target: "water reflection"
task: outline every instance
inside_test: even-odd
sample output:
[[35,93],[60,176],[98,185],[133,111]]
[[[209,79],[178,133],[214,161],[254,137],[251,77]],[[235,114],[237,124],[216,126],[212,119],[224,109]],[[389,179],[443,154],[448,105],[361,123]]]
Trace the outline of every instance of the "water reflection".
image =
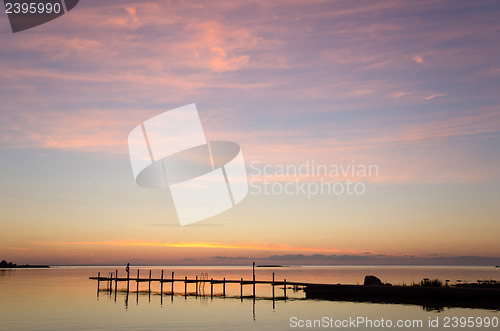
[[[255,301],[251,286],[244,286],[242,298],[240,284],[226,284],[226,297],[222,296],[223,289],[221,284],[214,284],[213,297],[210,296],[210,284],[205,284],[204,290],[198,287],[198,297],[194,284],[188,284],[188,296],[184,292],[184,284],[152,284],[150,295],[148,284],[140,284],[139,292],[135,291],[137,287],[132,281],[127,296],[127,282],[119,282],[115,292],[115,283],[109,293],[105,282],[100,283],[102,290],[96,293],[96,281],[87,279],[91,275],[116,273],[116,267],[84,267],[54,268],[41,270],[8,270],[1,272],[0,284],[2,295],[0,302],[0,314],[2,318],[2,330],[34,330],[40,328],[40,321],[44,321],[44,328],[59,331],[72,330],[76,331],[93,329],[106,330],[140,329],[169,330],[214,330],[215,325],[218,330],[253,329],[274,331],[289,328],[289,320],[292,315],[304,319],[329,316],[341,319],[360,316],[376,319],[382,318],[389,319],[411,318],[425,320],[437,317],[500,317],[500,311],[439,307],[424,305],[383,304],[379,303],[317,300],[306,299],[303,291],[287,287],[285,301],[283,286],[275,286],[274,291],[275,301],[271,285],[257,285]],[[368,273],[364,268],[307,267],[293,269],[257,270],[257,280],[272,280],[272,272],[276,272],[276,279],[282,280],[316,282],[355,283],[353,275]],[[425,276],[442,278],[453,271],[455,279],[472,279],[493,278],[500,270],[493,268],[494,274],[486,268],[409,268],[400,268],[398,279],[409,282],[414,278]],[[210,279],[251,279],[251,269],[238,267],[175,268],[176,273],[194,279],[203,272],[208,272]],[[152,268],[152,277],[161,278],[161,267],[143,267],[140,273],[146,276]],[[378,268],[374,273],[385,278],[396,268]],[[171,269],[163,275],[163,279],[171,279]],[[118,277],[126,277],[126,273],[118,268]],[[343,276],[339,271],[346,270],[347,274]],[[136,270],[130,275],[136,277]]]
[[[420,306],[424,312],[442,313],[446,308],[473,308],[488,309],[494,311],[500,311],[500,307],[498,302],[472,302],[437,300],[433,300],[418,298],[385,298],[385,299],[354,297],[338,295],[334,298],[326,296],[309,296],[304,294],[304,288],[296,286],[288,287],[279,287],[283,292],[283,296],[275,296],[275,286],[272,286],[272,296],[246,295],[241,291],[239,295],[222,293],[214,293],[213,288],[208,294],[203,288],[204,283],[200,283],[196,285],[196,292],[185,291],[181,293],[175,292],[151,291],[150,285],[148,290],[142,290],[131,292],[128,287],[125,289],[113,290],[113,286],[97,290],[97,301],[104,292],[106,296],[116,302],[119,297],[123,298],[125,309],[129,308],[129,296],[133,295],[137,306],[139,303],[139,298],[145,298],[146,296],[149,304],[153,295],[160,298],[160,306],[163,306],[164,298],[168,296],[170,303],[174,303],[174,298],[183,298],[185,302],[189,297],[194,298],[200,302],[205,302],[223,299],[245,301],[250,299],[253,303],[252,313],[255,320],[255,305],[256,301],[272,303],[272,312],[276,311],[276,301],[286,302],[287,300],[298,301],[327,301],[334,302],[369,303],[391,305],[414,306]],[[291,296],[287,294],[287,289],[292,291]]]

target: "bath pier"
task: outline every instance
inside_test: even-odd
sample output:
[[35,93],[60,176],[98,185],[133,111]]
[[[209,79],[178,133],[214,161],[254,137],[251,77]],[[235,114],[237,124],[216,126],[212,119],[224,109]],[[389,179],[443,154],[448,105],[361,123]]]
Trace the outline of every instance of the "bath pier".
[[[138,295],[140,283],[148,283],[147,293],[152,294],[152,283],[160,287],[159,295],[178,295],[202,297],[226,297],[226,285],[233,285],[230,297],[249,298],[256,299],[256,285],[267,285],[272,287],[272,296],[265,297],[259,296],[259,299],[280,300],[287,300],[287,290],[296,292],[302,290],[305,294],[302,299],[309,299],[338,301],[384,303],[413,305],[420,305],[427,309],[438,309],[444,307],[482,308],[500,310],[500,288],[464,288],[452,286],[434,287],[410,286],[367,285],[323,284],[282,280],[276,280],[273,272],[271,280],[255,280],[255,268],[253,268],[253,274],[251,279],[228,279],[224,277],[220,279],[209,278],[205,273],[198,277],[176,277],[174,271],[167,275],[162,269],[160,277],[153,278],[151,270],[145,275],[138,269],[133,275],[129,271],[120,276],[117,269],[103,277],[99,271],[98,276],[90,276],[90,280],[97,280],[97,291],[107,291],[116,293],[119,291],[128,293],[134,290]],[[244,287],[251,287],[252,295],[244,295]],[[175,283],[185,284],[182,291],[174,287]],[[239,296],[235,295],[235,284],[239,284]],[[126,290],[123,286],[118,290],[118,283],[126,283]],[[102,288],[102,282],[107,286]],[[146,292],[143,287],[142,292]]]
[[[135,287],[135,291],[139,293],[139,283],[148,283],[148,293],[151,293],[151,283],[159,283],[160,287],[160,294],[174,294],[174,283],[184,283],[184,290],[182,293],[186,296],[208,296],[212,297],[215,295],[222,296],[226,296],[226,284],[240,284],[240,297],[244,298],[243,291],[244,286],[252,286],[252,298],[256,296],[255,285],[268,285],[272,286],[273,299],[275,296],[275,290],[276,286],[283,294],[281,298],[287,299],[287,290],[294,289],[296,290],[312,284],[297,282],[289,282],[285,279],[276,281],[274,272],[271,281],[256,280],[254,272],[252,279],[225,279],[227,278],[218,279],[208,278],[209,275],[192,278],[185,277],[176,278],[173,270],[167,277],[162,269],[160,278],[152,278],[152,273],[150,269],[147,277],[141,276],[139,268],[134,276],[127,272],[124,277],[120,277],[117,269],[106,276],[101,276],[100,272],[95,276],[88,277],[92,280],[97,280],[98,291],[102,290],[113,292],[118,292],[118,283],[126,283],[126,292],[130,292],[133,287]],[[200,287],[210,285],[210,293],[201,292]],[[195,284],[195,292],[189,291],[189,284]],[[215,285],[219,286],[221,292],[215,293],[214,291]],[[104,290],[101,283],[107,284]]]

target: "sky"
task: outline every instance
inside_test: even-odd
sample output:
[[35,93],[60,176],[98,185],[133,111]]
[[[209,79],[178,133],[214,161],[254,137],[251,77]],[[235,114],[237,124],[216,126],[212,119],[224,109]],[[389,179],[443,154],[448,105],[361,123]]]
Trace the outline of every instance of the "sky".
[[[63,265],[111,265],[115,264],[196,265],[285,264],[433,264],[500,265],[500,94],[500,4],[496,1],[260,1],[166,1],[86,0],[58,19],[25,31],[12,34],[6,14],[0,15],[0,258],[19,263]],[[134,181],[127,147],[128,132],[145,120],[165,111],[195,102],[208,140],[230,140],[240,144],[251,183],[249,195],[231,210],[191,225],[180,227],[170,190],[141,188]],[[319,176],[277,173],[280,168],[306,167],[315,164],[331,168],[373,166],[378,170],[366,176],[351,173]],[[347,183],[359,183],[363,194],[335,194],[294,191],[289,194],[278,190],[288,183],[293,189],[302,183],[315,190],[321,184]]]

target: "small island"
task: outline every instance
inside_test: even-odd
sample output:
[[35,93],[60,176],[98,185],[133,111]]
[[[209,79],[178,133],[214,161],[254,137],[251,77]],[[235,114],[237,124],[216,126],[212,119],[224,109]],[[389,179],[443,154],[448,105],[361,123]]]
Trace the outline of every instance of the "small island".
[[5,261],[7,260],[2,260],[0,263],[0,268],[41,268],[50,268],[50,266],[46,265],[18,265],[14,263],[10,262]]

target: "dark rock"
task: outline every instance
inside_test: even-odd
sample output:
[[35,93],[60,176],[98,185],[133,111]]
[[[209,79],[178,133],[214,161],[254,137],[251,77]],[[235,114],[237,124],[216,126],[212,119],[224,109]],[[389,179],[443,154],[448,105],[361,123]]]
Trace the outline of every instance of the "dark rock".
[[382,281],[378,278],[376,276],[370,275],[366,275],[364,281],[364,285],[383,285]]

